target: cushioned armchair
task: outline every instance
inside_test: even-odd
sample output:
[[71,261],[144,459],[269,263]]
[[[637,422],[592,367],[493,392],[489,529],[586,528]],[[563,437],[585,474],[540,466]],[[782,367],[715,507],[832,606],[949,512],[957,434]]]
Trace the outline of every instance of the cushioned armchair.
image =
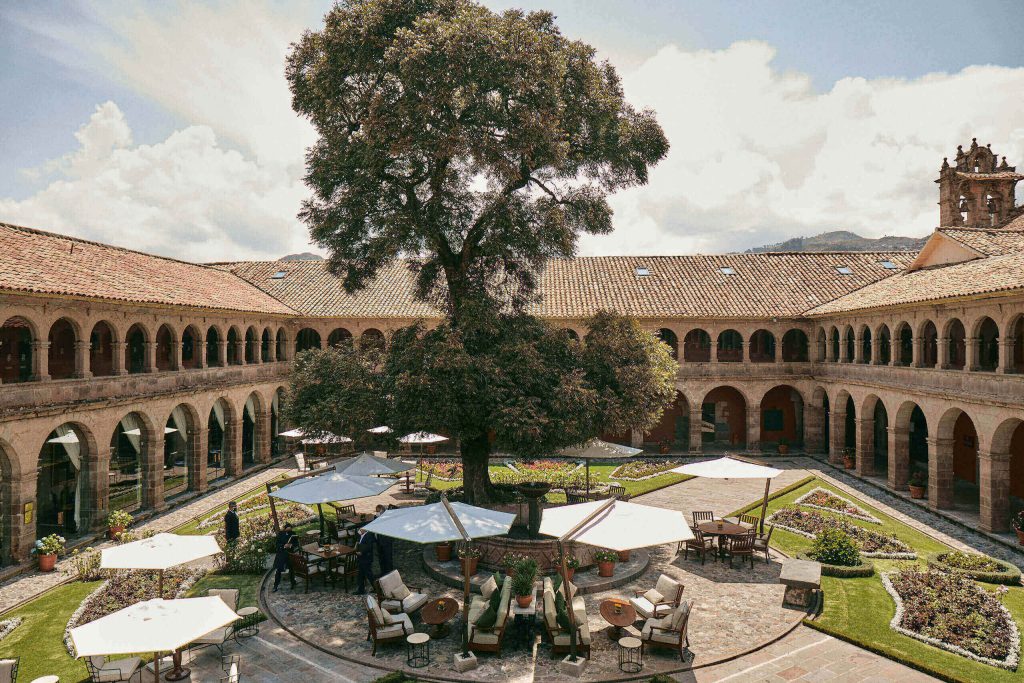
[[[482,595],[473,599],[470,606],[469,621],[470,626],[469,637],[469,649],[475,652],[492,652],[501,655],[501,646],[505,631],[510,606],[512,582],[507,577],[503,582],[500,590],[491,584],[494,580],[492,576],[485,584],[486,588],[482,587]],[[488,624],[485,614],[492,603],[495,607],[494,620],[493,624]]]
[[662,573],[658,579],[654,588],[646,591],[635,591],[635,596],[630,599],[630,603],[634,608],[640,618],[649,619],[665,615],[674,608],[679,606],[684,589],[683,584]]
[[[190,650],[198,647],[215,646],[223,656],[224,643],[233,636],[234,631],[234,624],[212,630],[189,645]],[[237,612],[237,606],[239,594],[238,589],[208,589],[207,596],[219,597],[233,612]]]
[[[543,620],[548,639],[552,646],[551,657],[555,658],[559,655],[569,653],[571,649],[569,629],[565,627],[565,622],[559,623],[557,606],[559,595],[564,601],[566,595],[565,584],[560,585],[556,591],[550,578],[545,578],[543,584],[544,588],[543,599]],[[591,640],[591,635],[583,597],[575,595],[575,587],[570,584],[568,593],[572,596],[573,616],[577,632],[576,636],[577,654],[590,658]]]
[[90,676],[90,680],[94,683],[103,683],[126,682],[135,683],[142,680],[142,663],[140,657],[130,657],[107,661],[104,656],[92,656],[85,659],[86,666]]
[[393,613],[413,614],[425,605],[429,597],[406,586],[397,570],[393,570],[375,581],[375,587],[381,607]]
[[677,650],[681,660],[685,662],[684,649],[689,646],[688,635],[688,621],[691,610],[691,602],[686,602],[681,604],[664,617],[646,619],[641,634],[641,640],[644,646],[650,648],[660,647]]
[[365,600],[368,624],[368,631],[367,640],[372,640],[372,649],[371,654],[375,656],[377,645],[381,643],[389,643],[393,642],[404,643],[407,636],[415,632],[410,617],[406,614],[393,614],[382,608],[374,596],[368,595]]

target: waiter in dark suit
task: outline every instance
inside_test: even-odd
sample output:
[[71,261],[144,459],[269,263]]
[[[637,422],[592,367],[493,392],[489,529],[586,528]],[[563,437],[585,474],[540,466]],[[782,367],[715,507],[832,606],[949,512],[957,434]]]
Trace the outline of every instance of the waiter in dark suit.
[[376,535],[371,532],[367,532],[364,528],[359,528],[360,537],[356,547],[358,555],[358,580],[356,594],[366,594],[366,582],[372,583],[373,577],[373,562],[374,546],[376,542]]
[[231,500],[228,504],[228,508],[224,518],[225,538],[228,543],[233,543],[240,537],[239,520],[237,513],[237,503]]
[[282,574],[285,570],[289,570],[290,585],[293,589],[296,585],[296,581],[294,575],[290,570],[288,559],[289,553],[299,549],[299,544],[291,523],[286,523],[278,533],[275,540],[275,545],[276,549],[274,562],[275,576],[273,592],[277,591],[280,583]]
[[[393,550],[393,539],[389,536],[375,534],[375,540],[377,548],[377,555],[380,568],[380,576],[386,575],[394,569]],[[379,518],[386,510],[385,505],[376,505],[375,518]]]

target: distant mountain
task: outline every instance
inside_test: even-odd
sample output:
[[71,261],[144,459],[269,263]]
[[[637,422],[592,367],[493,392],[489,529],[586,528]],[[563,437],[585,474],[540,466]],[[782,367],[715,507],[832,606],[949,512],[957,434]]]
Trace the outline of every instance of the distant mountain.
[[744,253],[781,252],[861,251],[918,251],[927,242],[927,237],[917,238],[897,236],[885,236],[875,239],[862,237],[850,231],[830,231],[815,236],[794,238],[778,243],[749,249]]
[[278,260],[282,261],[304,261],[323,260],[323,256],[308,252],[304,252],[302,253],[285,255]]

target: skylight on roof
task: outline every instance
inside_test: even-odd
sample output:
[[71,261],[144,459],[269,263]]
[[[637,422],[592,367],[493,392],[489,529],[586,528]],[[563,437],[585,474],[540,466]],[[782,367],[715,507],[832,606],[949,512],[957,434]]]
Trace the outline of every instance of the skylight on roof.
[[893,270],[897,269],[897,265],[893,261],[889,260],[884,260],[879,262],[884,268],[889,270]]
[[649,268],[641,266],[637,266],[635,269],[636,276],[649,276],[650,272]]
[[718,268],[719,272],[725,275],[735,275],[736,273],[735,269],[731,267],[725,266],[727,267],[722,267]]
[[853,275],[853,270],[846,266],[836,266],[836,270],[838,274],[845,275]]
[[284,279],[286,276],[286,271],[276,271],[271,277],[271,279]]

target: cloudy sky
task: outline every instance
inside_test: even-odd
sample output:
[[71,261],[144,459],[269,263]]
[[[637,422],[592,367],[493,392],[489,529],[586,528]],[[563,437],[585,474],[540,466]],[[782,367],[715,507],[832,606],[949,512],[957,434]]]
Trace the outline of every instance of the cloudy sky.
[[[834,229],[849,229],[866,236],[925,235],[937,222],[935,177],[942,159],[975,136],[1024,168],[1024,43],[1019,36],[1019,0],[926,0],[838,2],[770,0],[651,0],[626,3],[610,0],[553,0],[490,2],[493,8],[552,9],[565,33],[591,43],[620,69],[631,102],[655,109],[672,145],[669,157],[652,172],[650,185],[614,197],[616,232],[582,242],[583,254],[725,252]],[[53,0],[0,6],[0,151],[0,219],[198,261],[273,257],[310,248],[305,228],[294,217],[306,190],[301,182],[304,148],[314,139],[311,127],[292,113],[282,67],[289,44],[307,27],[317,28],[329,3],[244,0],[203,3],[79,3]]]

